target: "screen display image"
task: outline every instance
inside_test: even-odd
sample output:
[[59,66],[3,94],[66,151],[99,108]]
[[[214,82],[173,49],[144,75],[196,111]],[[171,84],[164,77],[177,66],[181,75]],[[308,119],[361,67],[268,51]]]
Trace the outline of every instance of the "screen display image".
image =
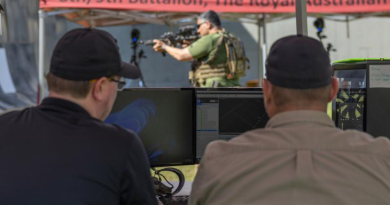
[[366,68],[358,68],[355,66],[351,66],[345,69],[339,69],[335,68],[334,75],[339,81],[340,88],[335,100],[333,102],[333,106],[332,117],[335,122],[336,126],[344,130],[349,129],[354,129],[362,131],[365,131],[365,104],[367,81],[366,72]]
[[365,88],[366,88],[366,70],[364,69],[355,69],[351,70],[335,70],[334,72],[334,76],[338,78],[339,82],[340,88],[348,89]]
[[197,164],[201,159],[208,143],[209,143],[215,140],[229,140],[247,131],[259,128],[264,128],[269,119],[264,107],[262,90],[258,88],[259,89],[250,89],[244,90],[236,89],[204,90],[200,89],[196,91],[196,158]]
[[119,125],[133,131],[138,134],[145,147],[151,166],[179,165],[186,164],[194,164],[194,159],[193,155],[194,113],[193,114],[194,107],[193,90],[187,89],[130,89],[119,92],[112,111],[105,122]]
[[335,101],[336,113],[336,126],[344,130],[349,129],[354,129],[364,131],[364,109],[365,93],[365,89],[349,89],[341,88],[338,93]]

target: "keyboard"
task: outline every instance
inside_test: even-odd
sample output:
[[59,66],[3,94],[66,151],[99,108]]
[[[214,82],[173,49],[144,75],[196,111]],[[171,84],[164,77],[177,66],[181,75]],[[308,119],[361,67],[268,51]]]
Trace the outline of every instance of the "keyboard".
[[189,197],[188,195],[184,195],[180,196],[176,196],[164,197],[160,197],[159,200],[165,205],[187,205],[187,204]]

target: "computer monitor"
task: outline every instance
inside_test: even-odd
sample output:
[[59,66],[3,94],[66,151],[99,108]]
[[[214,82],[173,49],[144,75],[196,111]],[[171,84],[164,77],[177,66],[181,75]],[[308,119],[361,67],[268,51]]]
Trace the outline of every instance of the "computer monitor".
[[336,126],[344,130],[349,129],[353,129],[361,131],[366,131],[365,126],[366,121],[365,114],[365,109],[366,89],[360,88],[340,88],[335,100],[333,103],[334,105],[333,118],[335,122]]
[[264,107],[262,88],[219,88],[217,89],[196,89],[196,161],[198,164],[203,155],[207,145],[211,142],[217,140],[229,140],[247,131],[259,128],[264,128],[269,118]]
[[158,89],[139,88],[135,89],[129,89],[119,92],[111,113],[105,122],[112,123],[122,126],[137,133],[142,141],[145,147],[151,166],[168,166],[177,165],[194,164],[194,116],[194,112],[195,102],[193,89],[180,89],[176,88],[168,89]]
[[366,131],[366,112],[365,108],[366,102],[366,89],[367,85],[366,68],[366,62],[358,62],[353,64],[349,63],[337,63],[332,65],[334,72],[334,76],[338,79],[340,87],[335,99],[332,103],[332,118],[334,121],[336,126],[344,130],[349,129],[353,129],[361,131]]

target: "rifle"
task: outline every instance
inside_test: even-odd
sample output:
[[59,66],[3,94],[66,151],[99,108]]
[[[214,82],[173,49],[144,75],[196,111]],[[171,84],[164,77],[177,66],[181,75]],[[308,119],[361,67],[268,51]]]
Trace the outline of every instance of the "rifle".
[[[195,26],[184,26],[179,28],[179,32],[175,33],[171,32],[167,32],[162,35],[161,36],[158,40],[162,41],[166,44],[171,46],[182,45],[184,41],[194,41],[200,38],[200,36],[197,32],[197,30]],[[142,41],[142,40],[138,43],[143,44],[148,46],[152,46],[155,44],[152,40],[148,40]]]

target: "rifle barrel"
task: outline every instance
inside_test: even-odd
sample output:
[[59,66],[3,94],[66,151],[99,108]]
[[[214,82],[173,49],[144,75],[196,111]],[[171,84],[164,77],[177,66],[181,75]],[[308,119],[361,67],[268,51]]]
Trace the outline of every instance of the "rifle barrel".
[[152,46],[156,44],[152,41],[154,40],[148,40],[142,41],[142,40],[138,42],[141,44],[143,44],[147,46]]

